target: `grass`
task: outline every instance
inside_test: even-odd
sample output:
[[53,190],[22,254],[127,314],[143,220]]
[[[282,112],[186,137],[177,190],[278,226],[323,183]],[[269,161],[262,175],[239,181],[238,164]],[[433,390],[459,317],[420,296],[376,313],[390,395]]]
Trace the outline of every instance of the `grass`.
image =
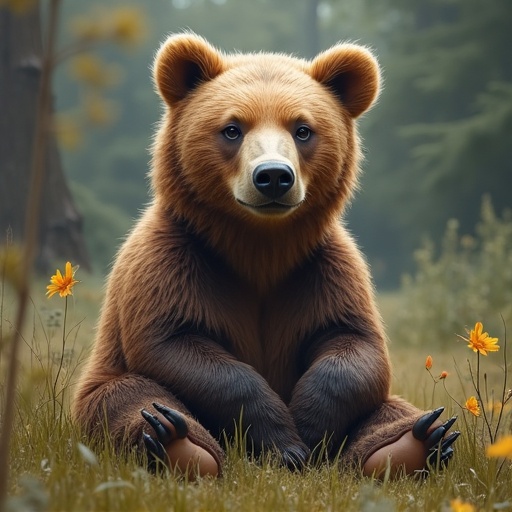
[[[394,369],[394,391],[422,408],[445,405],[446,415],[459,414],[458,427],[463,433],[456,444],[456,455],[447,469],[422,480],[410,477],[380,482],[340,468],[333,464],[294,473],[267,462],[257,464],[242,456],[237,446],[229,449],[223,477],[217,480],[205,479],[192,484],[176,475],[153,476],[137,465],[132,454],[120,459],[107,447],[94,446],[78,432],[69,419],[69,402],[80,363],[93,335],[93,327],[101,297],[100,287],[80,285],[76,291],[76,304],[71,301],[63,345],[62,320],[63,299],[41,299],[32,304],[32,325],[26,330],[15,422],[11,450],[8,510],[131,511],[240,511],[407,511],[451,510],[450,501],[459,497],[479,510],[512,509],[512,463],[485,457],[485,447],[488,443],[483,419],[474,417],[453,402],[443,387],[462,404],[471,391],[472,384],[467,372],[467,362],[473,355],[462,342],[446,339],[446,346],[432,353],[434,363],[432,375],[448,370],[449,376],[445,381],[435,384],[423,367],[428,349],[407,346],[400,340],[390,345]],[[503,379],[502,359],[494,355],[485,360],[487,388],[499,390]],[[3,301],[3,330],[8,334],[12,302],[7,295]],[[396,297],[383,297],[384,316],[392,315]],[[503,433],[511,429],[511,415],[508,409],[503,421]],[[42,282],[36,289],[45,290]]]

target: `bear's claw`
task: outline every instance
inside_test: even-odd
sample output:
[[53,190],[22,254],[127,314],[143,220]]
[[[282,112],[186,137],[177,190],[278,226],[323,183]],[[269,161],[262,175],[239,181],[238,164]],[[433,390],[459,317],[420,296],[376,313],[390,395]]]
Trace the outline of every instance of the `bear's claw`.
[[299,446],[295,447],[290,447],[283,451],[281,455],[282,460],[282,464],[291,470],[300,470],[305,467],[308,458],[310,454],[308,449]]
[[438,465],[441,466],[446,466],[449,460],[452,458],[454,451],[451,446],[459,436],[460,432],[454,431],[445,438],[444,437],[449,429],[453,426],[457,418],[456,416],[451,418],[428,434],[428,430],[444,411],[444,407],[441,407],[421,417],[414,425],[412,431],[413,436],[420,441],[424,441],[429,453],[426,460],[427,468]]
[[161,466],[161,464],[164,464],[167,459],[167,455],[162,444],[157,440],[154,439],[149,435],[144,432],[142,434],[144,444],[146,448],[148,460],[148,469],[154,473],[156,473]]
[[156,473],[160,463],[165,463],[168,459],[167,454],[164,447],[175,439],[182,439],[186,437],[188,433],[188,427],[186,422],[182,415],[176,411],[158,403],[152,403],[156,410],[161,414],[174,426],[175,434],[155,416],[143,408],[140,412],[143,417],[155,431],[157,438],[155,439],[143,431],[143,441],[147,451],[148,459],[148,469]]
[[423,416],[417,420],[412,429],[412,433],[415,438],[421,441],[426,440],[428,436],[427,433],[432,424],[437,420],[444,410],[444,407],[439,407],[439,408]]
[[439,461],[439,465],[446,466],[449,460],[453,457],[454,451],[451,446],[460,435],[460,431],[454,431],[443,441],[436,448],[432,449],[430,454],[427,458],[427,466],[435,466]]
[[153,407],[160,413],[174,426],[177,439],[183,439],[187,436],[188,432],[188,427],[186,422],[183,416],[178,412],[164,405],[154,402],[153,403]]
[[144,409],[142,409],[141,414],[144,418],[151,426],[154,430],[156,434],[158,441],[164,445],[164,446],[170,443],[173,439],[173,433],[164,425],[160,422],[158,418],[150,413]]
[[448,420],[439,427],[434,430],[428,437],[426,440],[426,444],[428,449],[434,448],[443,438],[446,433],[451,427],[457,419],[456,415]]

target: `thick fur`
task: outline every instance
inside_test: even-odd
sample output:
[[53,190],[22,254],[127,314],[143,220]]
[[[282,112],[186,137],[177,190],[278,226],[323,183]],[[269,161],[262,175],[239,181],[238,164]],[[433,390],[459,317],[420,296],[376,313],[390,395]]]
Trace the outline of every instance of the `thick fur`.
[[[75,419],[90,432],[100,431],[105,415],[112,438],[139,444],[143,424],[138,411],[157,400],[184,413],[191,428],[191,437],[222,460],[222,451],[213,439],[233,432],[242,412],[243,423],[256,450],[266,446],[285,454],[296,449],[313,448],[327,437],[331,454],[337,452],[348,434],[360,444],[351,457],[365,459],[376,445],[411,424],[420,413],[389,396],[390,368],[383,327],[375,305],[369,271],[356,245],[339,220],[356,187],[360,154],[355,119],[372,105],[379,91],[379,69],[373,56],[365,48],[339,44],[310,61],[275,54],[223,55],[195,34],[171,36],[157,54],[154,70],[156,86],[167,108],[154,143],[152,172],[153,200],[123,246],[111,274],[94,350],[81,379],[73,410]],[[255,164],[271,159],[287,163],[295,174],[295,184],[282,200],[291,207],[282,212],[260,212],[261,195],[254,189],[251,177]],[[383,434],[366,445],[357,432],[374,433],[371,418],[377,418]],[[232,122],[239,126],[244,136],[234,142],[223,137],[223,129]],[[303,124],[314,132],[307,142],[298,141],[293,134]],[[381,424],[399,421],[399,430]]]

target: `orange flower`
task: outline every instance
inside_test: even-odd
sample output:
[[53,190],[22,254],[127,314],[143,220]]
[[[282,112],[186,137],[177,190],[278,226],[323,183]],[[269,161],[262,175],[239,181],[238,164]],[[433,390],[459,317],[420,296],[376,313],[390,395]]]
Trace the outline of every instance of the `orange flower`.
[[431,369],[433,364],[433,360],[431,356],[429,355],[428,355],[425,362],[425,367],[428,371],[429,370]]
[[472,414],[477,417],[480,416],[480,407],[478,401],[475,396],[470,396],[472,397],[468,398],[465,404],[465,408]]
[[512,435],[508,435],[503,437],[495,443],[487,447],[486,453],[487,457],[504,457],[512,460]]
[[476,510],[474,506],[470,503],[466,502],[464,502],[459,498],[455,499],[450,501],[450,507],[453,512],[473,512]]
[[65,297],[72,294],[72,288],[80,281],[74,280],[74,275],[79,266],[72,267],[70,262],[67,262],[65,266],[65,275],[63,276],[60,271],[61,270],[56,269],[56,274],[52,276],[50,280],[51,284],[47,286],[47,294],[50,299],[54,294],[59,293],[60,297]]
[[446,379],[448,375],[448,372],[446,371],[442,371],[440,375],[439,374],[439,379],[442,380],[442,379]]
[[498,351],[500,347],[497,344],[499,338],[493,338],[489,337],[488,332],[483,332],[483,325],[481,322],[477,322],[474,327],[469,334],[469,339],[462,336],[458,336],[468,342],[468,348],[472,349],[474,352],[478,352],[486,357],[488,352],[493,352]]

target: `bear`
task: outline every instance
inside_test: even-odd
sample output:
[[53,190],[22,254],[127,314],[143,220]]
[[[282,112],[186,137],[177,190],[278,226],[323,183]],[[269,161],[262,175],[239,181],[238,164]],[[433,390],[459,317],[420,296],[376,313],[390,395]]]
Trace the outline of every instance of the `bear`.
[[119,451],[133,448],[152,469],[165,466],[193,477],[221,476],[225,455],[225,442],[240,432],[246,433],[248,450],[256,456],[271,452],[280,463],[295,469],[317,460],[320,452],[368,475],[380,475],[388,463],[394,474],[428,470],[433,464],[444,465],[451,458],[458,431],[448,433],[456,418],[441,422],[442,407],[426,413],[390,392],[390,359],[368,265],[341,217],[357,188],[362,154],[356,120],[376,102],[380,86],[380,68],[373,54],[363,46],[339,43],[310,60],[277,53],[223,53],[197,34],[189,32],[172,35],[160,46],[153,67],[155,85],[165,109],[152,146],[151,201],[118,252],[109,278],[93,349],[82,374],[72,406],[72,417],[89,437],[108,436]]

